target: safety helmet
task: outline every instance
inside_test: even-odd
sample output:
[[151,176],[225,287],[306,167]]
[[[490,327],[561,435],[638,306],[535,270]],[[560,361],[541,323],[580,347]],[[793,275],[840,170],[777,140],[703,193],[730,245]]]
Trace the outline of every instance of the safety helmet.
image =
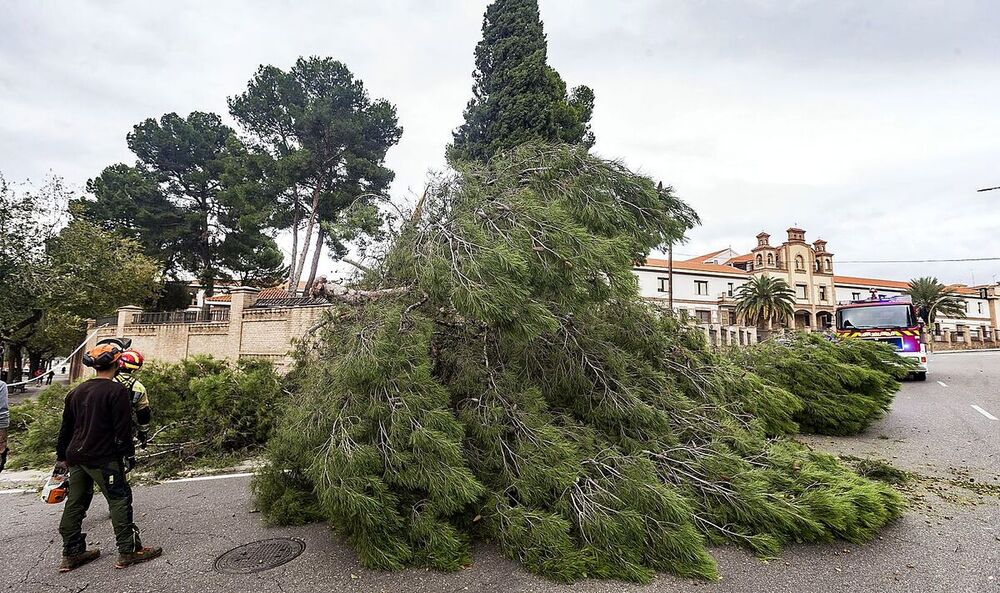
[[87,366],[92,367],[96,370],[104,370],[112,367],[118,363],[122,353],[132,344],[130,339],[108,338],[98,341],[96,346],[88,351],[83,356],[83,363]]
[[131,373],[139,370],[142,366],[145,360],[139,351],[130,348],[123,352],[119,360],[119,366],[122,372]]

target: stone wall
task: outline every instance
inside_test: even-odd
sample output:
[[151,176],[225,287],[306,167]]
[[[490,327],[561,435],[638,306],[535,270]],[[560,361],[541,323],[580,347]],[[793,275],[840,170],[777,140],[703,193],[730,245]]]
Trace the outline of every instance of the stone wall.
[[710,345],[718,347],[727,346],[744,346],[756,343],[761,339],[756,328],[752,327],[733,325],[707,324],[698,324],[698,327],[706,336]]
[[1000,348],[1000,330],[994,330],[964,327],[958,330],[944,330],[931,336],[932,342],[929,346],[931,351],[944,351],[990,349]]
[[[174,363],[193,355],[209,355],[231,361],[253,359],[271,361],[281,371],[287,370],[291,362],[290,354],[295,341],[308,334],[309,329],[319,322],[332,305],[261,308],[253,307],[258,290],[252,288],[240,287],[232,290],[228,321],[217,321],[193,323],[166,323],[146,324],[137,322],[142,310],[137,307],[124,307],[118,310],[117,325],[98,329],[85,349],[93,347],[99,339],[110,337],[131,338],[134,347],[150,362]],[[91,322],[89,332],[95,325]]]
[[[137,323],[143,311],[138,307],[124,307],[118,310],[117,324],[97,330],[84,350],[92,348],[98,340],[110,337],[130,338],[134,347],[150,362],[174,363],[194,355],[209,355],[230,361],[252,359],[269,360],[281,371],[287,370],[291,362],[290,352],[296,340],[303,338],[333,305],[324,305],[260,308],[254,306],[257,290],[249,288],[232,289],[228,321],[185,323]],[[716,324],[698,324],[712,346],[748,345],[760,340],[757,328]],[[78,363],[71,374],[74,379],[79,377],[85,370]],[[91,322],[88,332],[93,330],[95,322]]]

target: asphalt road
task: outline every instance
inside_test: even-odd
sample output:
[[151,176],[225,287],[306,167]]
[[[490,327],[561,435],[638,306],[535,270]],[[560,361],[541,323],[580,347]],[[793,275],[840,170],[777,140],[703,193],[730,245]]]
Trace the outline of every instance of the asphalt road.
[[[419,593],[445,591],[617,592],[622,591],[796,592],[859,591],[902,592],[1000,592],[1000,500],[963,487],[962,480],[996,484],[1000,437],[1000,421],[988,419],[972,405],[1000,418],[1000,353],[935,355],[927,383],[907,383],[896,400],[892,413],[862,436],[846,439],[810,439],[814,446],[844,452],[883,457],[901,467],[937,477],[942,488],[920,492],[912,510],[873,542],[862,546],[842,544],[790,547],[779,559],[764,562],[734,547],[715,549],[723,579],[717,583],[703,583],[664,575],[645,587],[601,580],[561,585],[530,575],[500,556],[492,546],[477,547],[471,568],[450,575],[420,569],[388,574],[361,569],[354,554],[321,525],[292,528],[265,528],[253,508],[245,477],[163,484],[136,489],[136,513],[146,543],[165,547],[164,558],[118,572],[113,569],[113,541],[105,504],[98,496],[84,527],[108,556],[64,576],[55,571],[61,549],[56,529],[61,507],[42,505],[34,495],[0,494],[0,587],[19,592],[96,591],[100,592],[355,591]],[[248,541],[280,536],[298,537],[306,543],[305,553],[284,566],[254,575],[222,575],[212,569],[216,556]]]

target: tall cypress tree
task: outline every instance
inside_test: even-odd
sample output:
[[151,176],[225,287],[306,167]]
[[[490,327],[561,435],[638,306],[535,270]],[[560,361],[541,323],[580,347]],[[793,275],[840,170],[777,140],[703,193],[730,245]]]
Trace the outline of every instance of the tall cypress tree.
[[547,64],[547,43],[540,18],[537,0],[496,0],[487,8],[483,25],[483,38],[476,47],[476,70],[474,74],[473,96],[465,111],[465,122],[454,134],[454,142],[449,151],[452,158],[487,160],[499,151],[533,140],[576,144],[593,145],[594,140],[589,124],[593,109],[594,93],[588,86],[578,86],[568,95],[565,83],[557,72]]

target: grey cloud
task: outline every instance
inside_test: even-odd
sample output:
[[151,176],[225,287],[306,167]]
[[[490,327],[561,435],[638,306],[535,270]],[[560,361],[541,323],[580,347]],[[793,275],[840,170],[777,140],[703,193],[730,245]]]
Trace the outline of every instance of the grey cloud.
[[[727,245],[746,250],[762,227],[779,236],[794,222],[829,240],[839,259],[903,259],[1000,255],[1000,193],[975,195],[977,185],[999,185],[1000,121],[994,114],[1000,92],[1000,13],[990,1],[776,1],[540,0],[553,63],[570,85],[589,84],[598,94],[594,125],[600,154],[618,158],[670,184],[701,213],[704,222],[682,249],[696,254]],[[300,55],[329,55],[346,62],[374,94],[396,103],[405,135],[387,159],[397,174],[393,192],[400,200],[423,186],[428,169],[443,166],[443,151],[470,95],[473,55],[486,0],[171,2],[7,2],[0,25],[0,169],[9,180],[38,179],[51,168],[78,186],[110,163],[133,160],[123,138],[136,122],[168,112],[226,111],[226,97],[240,92],[260,63],[288,66]],[[844,273],[905,278],[927,271],[949,281],[989,280],[1000,268],[995,263],[972,266],[841,266]]]

